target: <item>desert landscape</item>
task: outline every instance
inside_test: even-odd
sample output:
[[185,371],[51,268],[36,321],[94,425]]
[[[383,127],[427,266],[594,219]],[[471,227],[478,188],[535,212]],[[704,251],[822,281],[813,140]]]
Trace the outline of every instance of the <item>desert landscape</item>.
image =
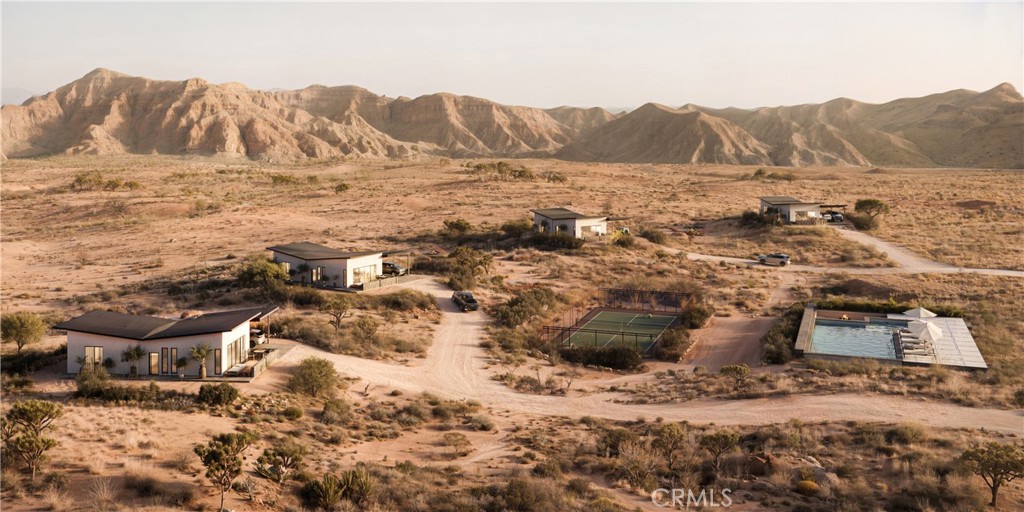
[[581,3],[360,4],[352,3],[47,4],[3,3],[4,50],[0,141],[0,508],[6,511],[581,512],[716,510],[802,512],[964,512],[1024,509],[1024,191],[1023,8],[1020,3],[877,4]]

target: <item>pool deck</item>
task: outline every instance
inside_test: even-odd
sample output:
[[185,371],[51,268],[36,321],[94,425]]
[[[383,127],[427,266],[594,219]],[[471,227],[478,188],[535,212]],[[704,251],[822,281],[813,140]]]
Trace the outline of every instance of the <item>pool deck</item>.
[[[904,354],[895,361],[891,360],[877,359],[884,362],[893,362],[916,366],[936,364],[970,370],[987,369],[987,365],[963,319],[947,317],[932,317],[923,319],[934,324],[942,330],[942,336],[932,342],[932,354]],[[804,312],[795,342],[795,353],[810,358],[837,360],[849,359],[853,357],[814,353],[812,349],[813,335],[817,318],[824,318],[857,322],[868,322],[874,319],[885,319],[908,322],[922,319],[899,314],[883,315],[879,314],[826,310],[819,310],[812,304],[808,304]]]
[[805,308],[796,340],[795,347],[795,351],[798,355],[802,355],[810,349],[813,337],[813,331],[817,314],[817,310],[813,304],[808,304]]

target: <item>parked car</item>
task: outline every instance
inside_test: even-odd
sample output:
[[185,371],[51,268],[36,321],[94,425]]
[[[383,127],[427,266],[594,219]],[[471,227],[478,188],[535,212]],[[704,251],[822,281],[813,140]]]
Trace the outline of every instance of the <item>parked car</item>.
[[407,274],[408,270],[404,267],[395,263],[391,262],[383,262],[382,269],[382,275],[387,276],[402,276]]
[[470,291],[458,291],[452,294],[452,301],[464,312],[479,310],[479,304]]
[[759,255],[757,258],[760,264],[767,265],[785,266],[789,264],[790,258],[788,255],[781,253],[771,253],[773,254]]
[[844,221],[844,217],[839,211],[829,210],[822,213],[822,218],[827,222],[839,223]]

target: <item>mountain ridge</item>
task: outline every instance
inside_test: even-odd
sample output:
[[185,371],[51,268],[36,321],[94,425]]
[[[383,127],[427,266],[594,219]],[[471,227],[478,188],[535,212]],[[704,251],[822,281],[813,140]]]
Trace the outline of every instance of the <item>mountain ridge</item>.
[[574,161],[695,164],[708,163],[795,166],[824,165],[1024,168],[1024,100],[1012,84],[1003,83],[981,93],[962,89],[875,104],[840,97],[823,103],[746,109],[705,107],[688,103],[677,108],[651,103],[618,115],[601,108],[558,107],[548,109],[500,104],[483,98],[442,93],[391,99],[355,85],[334,86],[314,85],[295,90],[255,90],[238,83],[214,84],[198,77],[179,81],[153,80],[98,67],[79,79],[18,105],[3,105],[1,133],[3,157],[28,157],[53,154],[204,154],[274,161],[344,157],[384,159],[436,156],[475,158],[553,157]]

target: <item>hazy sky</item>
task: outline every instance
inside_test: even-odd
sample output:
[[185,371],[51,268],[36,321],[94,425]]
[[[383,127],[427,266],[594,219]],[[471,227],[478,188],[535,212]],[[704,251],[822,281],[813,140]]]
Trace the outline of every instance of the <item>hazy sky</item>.
[[2,2],[2,85],[44,93],[100,67],[152,78],[179,80],[198,76],[214,82],[240,82],[255,88],[299,88],[316,83],[330,85],[356,84],[389,96],[414,96],[442,91],[479,96],[504,103],[546,107],[564,105],[617,107],[638,105],[651,101],[677,106],[689,102],[715,107],[746,107],[819,102],[841,96],[876,102],[961,88],[985,90],[1007,81],[1021,91],[1024,80],[1024,12],[1021,2],[952,4],[704,4],[298,4],[238,3],[216,4],[21,4]]

